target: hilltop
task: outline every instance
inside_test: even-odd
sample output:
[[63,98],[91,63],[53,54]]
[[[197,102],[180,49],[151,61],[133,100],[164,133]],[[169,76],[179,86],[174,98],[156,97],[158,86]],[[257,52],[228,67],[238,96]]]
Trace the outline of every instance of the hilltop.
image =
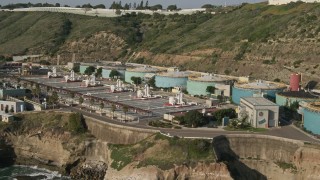
[[60,13],[38,12],[0,12],[0,55],[23,54],[46,54],[52,57],[52,62],[54,62],[56,54],[60,54],[65,62],[70,61],[73,52],[77,54],[77,59],[81,61],[110,60],[117,60],[167,66],[179,66],[182,70],[185,69],[225,74],[249,76],[263,79],[288,81],[288,75],[292,72],[304,72],[304,81],[311,80],[319,80],[319,66],[320,26],[320,4],[298,2],[279,6],[269,6],[265,3],[251,4],[244,4],[240,6],[217,11],[216,13],[199,13],[191,15],[180,15],[176,14],[167,16],[158,14],[151,15],[141,14],[128,14],[121,17],[111,18],[93,17]]

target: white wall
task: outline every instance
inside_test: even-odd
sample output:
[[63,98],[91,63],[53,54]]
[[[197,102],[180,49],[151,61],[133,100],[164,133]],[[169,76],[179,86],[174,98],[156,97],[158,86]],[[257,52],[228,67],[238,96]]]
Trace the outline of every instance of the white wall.
[[[269,0],[269,5],[278,5],[287,4],[291,2],[296,2],[299,0]],[[309,3],[320,2],[320,0],[300,0],[303,2]]]

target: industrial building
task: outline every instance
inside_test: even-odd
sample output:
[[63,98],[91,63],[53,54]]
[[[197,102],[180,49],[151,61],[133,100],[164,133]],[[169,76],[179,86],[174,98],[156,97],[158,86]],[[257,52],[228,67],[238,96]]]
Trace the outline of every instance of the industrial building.
[[143,80],[144,80],[146,75],[154,74],[159,72],[160,70],[156,68],[154,68],[150,66],[142,66],[144,67],[139,67],[127,69],[125,73],[125,82],[132,83],[132,82],[131,78],[134,77],[139,77]]
[[229,89],[229,90],[227,93],[229,96],[230,94],[230,85],[228,85],[229,88],[222,88],[224,85],[228,84],[229,80],[229,79],[217,76],[218,75],[207,75],[203,76],[190,76],[187,82],[187,90],[190,95],[205,95],[209,94],[207,91],[207,87],[210,86],[215,87],[218,95],[224,95],[224,91],[226,91]]
[[155,79],[155,83],[156,87],[162,88],[166,88],[179,87],[186,88],[187,86],[188,76],[191,74],[188,72],[181,72],[177,70],[178,71],[170,71],[162,73],[156,75]]
[[276,93],[281,92],[286,89],[286,85],[284,84],[267,81],[266,81],[259,80],[254,82],[248,83],[236,83],[232,89],[232,101],[236,104],[240,104],[240,98],[247,97],[259,96],[261,97],[262,96],[273,99],[276,98]]
[[276,104],[265,98],[261,97],[245,97],[240,99],[240,104],[238,112],[238,117],[241,118],[247,117],[247,121],[251,124],[252,127],[257,128],[262,128],[277,127],[279,122],[279,106]]
[[14,88],[10,88],[4,87],[6,88],[0,88],[0,99],[6,98],[8,96],[14,97],[18,97],[29,96],[31,93],[31,91],[27,89]]
[[270,0],[268,1],[269,5],[280,5],[287,4],[293,2],[298,2],[311,3],[320,2],[320,0]]
[[310,131],[315,134],[320,135],[320,101],[316,102],[314,102],[308,103],[305,107],[304,105],[302,112],[303,116],[303,125],[306,130]]
[[5,101],[1,100],[0,101],[0,112],[12,112],[14,113],[19,112],[23,112],[25,109],[25,105],[24,101],[19,100],[11,97],[12,98],[7,98],[9,99]]
[[319,100],[320,94],[316,93],[309,92],[305,91],[287,91],[285,92],[280,92],[276,93],[276,104],[280,105],[281,106],[290,106],[292,103],[297,102],[299,102],[298,103],[303,101],[306,102],[314,102]]

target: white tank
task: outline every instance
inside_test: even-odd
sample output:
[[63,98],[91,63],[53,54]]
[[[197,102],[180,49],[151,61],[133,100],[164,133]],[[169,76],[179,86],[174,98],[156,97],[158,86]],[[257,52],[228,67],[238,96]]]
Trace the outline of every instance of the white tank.
[[142,98],[143,96],[143,94],[141,90],[138,90],[137,92],[137,96],[138,98]]
[[110,90],[111,92],[115,92],[115,85],[111,85]]
[[169,97],[169,104],[174,105],[175,103],[175,98],[173,97]]
[[69,79],[69,76],[67,75],[65,77],[64,75],[65,78],[66,83]]

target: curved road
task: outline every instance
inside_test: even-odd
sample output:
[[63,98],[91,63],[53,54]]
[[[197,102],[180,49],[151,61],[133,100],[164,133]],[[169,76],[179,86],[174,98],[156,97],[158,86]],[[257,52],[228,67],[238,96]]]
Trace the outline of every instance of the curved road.
[[91,113],[80,109],[76,107],[65,107],[61,110],[68,111],[79,112],[86,116],[91,117],[95,119],[114,124],[125,126],[140,128],[145,129],[149,129],[158,130],[163,133],[168,134],[172,136],[189,137],[201,137],[212,138],[220,135],[235,134],[258,134],[274,136],[298,140],[311,142],[316,143],[320,143],[320,140],[312,138],[308,135],[300,130],[299,130],[291,125],[284,126],[277,128],[273,128],[261,133],[252,132],[238,131],[226,131],[222,129],[210,128],[191,128],[173,129],[159,128],[151,127],[147,125],[147,120],[142,120],[138,123],[125,123],[115,120],[110,119],[105,116],[101,116],[95,113]]

